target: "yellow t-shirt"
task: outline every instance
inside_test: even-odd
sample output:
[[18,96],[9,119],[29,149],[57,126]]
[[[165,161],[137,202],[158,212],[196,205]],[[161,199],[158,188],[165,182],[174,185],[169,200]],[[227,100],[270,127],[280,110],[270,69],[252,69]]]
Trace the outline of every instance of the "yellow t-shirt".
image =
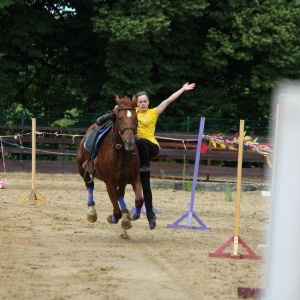
[[159,115],[157,113],[156,108],[149,109],[145,112],[143,113],[139,112],[139,108],[136,108],[138,121],[137,133],[137,137],[139,138],[143,138],[148,140],[155,144],[159,145],[154,135],[155,133],[156,123]]

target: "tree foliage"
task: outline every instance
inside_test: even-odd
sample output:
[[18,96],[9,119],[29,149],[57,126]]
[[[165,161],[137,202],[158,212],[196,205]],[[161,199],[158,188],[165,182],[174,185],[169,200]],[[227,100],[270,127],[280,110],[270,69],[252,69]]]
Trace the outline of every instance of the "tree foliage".
[[31,0],[5,0],[0,3],[0,101],[2,109],[21,105],[27,109],[66,111],[76,109],[85,112],[104,112],[114,107],[114,94],[130,96],[141,90],[146,90],[151,96],[151,106],[156,105],[187,82],[194,82],[198,85],[195,90],[185,94],[167,109],[165,115],[198,117],[203,115],[214,118],[268,119],[272,90],[281,79],[300,79],[300,17],[300,2],[296,0],[241,1],[229,0],[220,1],[196,0],[131,0],[80,0],[61,1]]
[[228,87],[228,93],[226,97],[235,107],[235,115],[239,112],[245,117],[249,113],[253,116],[257,115],[262,118],[269,114],[269,108],[271,92],[275,85],[283,79],[299,79],[299,49],[299,23],[300,1],[285,1],[281,0],[259,1],[255,0],[244,2],[230,0],[219,2],[215,6],[210,6],[207,16],[210,21],[210,27],[207,33],[207,43],[203,55],[206,59],[207,65],[222,77],[222,87]]

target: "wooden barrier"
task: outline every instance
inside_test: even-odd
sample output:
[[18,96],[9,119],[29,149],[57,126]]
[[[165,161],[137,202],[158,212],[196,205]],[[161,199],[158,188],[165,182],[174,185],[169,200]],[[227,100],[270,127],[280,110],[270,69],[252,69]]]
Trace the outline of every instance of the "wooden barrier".
[[[78,146],[86,130],[82,128],[72,128],[50,127],[37,126],[36,145],[36,168],[37,172],[57,173],[77,173],[77,168],[75,158]],[[159,154],[151,163],[151,177],[171,179],[191,179],[193,174],[197,144],[197,135],[184,133],[157,133],[156,135],[161,147]],[[31,126],[4,125],[0,125],[0,135],[3,138],[7,172],[26,172],[30,171],[31,165]],[[201,158],[199,170],[199,180],[204,180],[208,181],[212,180],[216,177],[236,177],[236,166],[234,165],[238,160],[238,151],[226,150],[217,145],[217,147],[213,147],[211,142],[205,141],[208,148],[206,152],[201,154]],[[243,174],[247,177],[265,178],[266,168],[266,158],[253,150],[244,151],[243,160],[244,165],[254,164],[255,167],[249,167],[243,166]],[[266,143],[267,138],[258,138],[261,142]],[[227,166],[230,162],[233,166]]]
[[[196,150],[197,144],[196,135],[192,135],[176,133],[163,133],[157,134],[161,148],[159,154],[151,164],[151,175],[162,176],[166,178],[177,178],[182,177],[191,178],[193,171],[196,154]],[[199,179],[207,181],[214,180],[215,177],[236,177],[236,168],[238,160],[238,149],[234,150],[226,150],[217,144],[215,148],[210,141],[203,141],[207,146],[207,151],[201,154],[201,164],[199,168]],[[264,179],[266,177],[267,169],[267,165],[266,158],[257,152],[252,150],[246,150],[243,154],[243,175],[248,178],[253,177]],[[267,143],[270,141],[266,138],[262,137],[258,139],[262,143]],[[224,139],[232,140],[234,138],[229,136]],[[172,138],[169,142],[165,138]]]

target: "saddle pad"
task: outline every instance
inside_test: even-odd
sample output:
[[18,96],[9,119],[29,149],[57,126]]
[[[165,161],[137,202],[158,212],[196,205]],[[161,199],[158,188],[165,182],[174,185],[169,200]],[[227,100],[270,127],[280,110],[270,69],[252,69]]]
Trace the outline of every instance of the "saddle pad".
[[94,148],[94,152],[97,153],[100,143],[102,139],[112,126],[113,124],[112,122],[108,122],[110,123],[106,124],[97,130],[93,129],[90,131],[86,138],[84,142],[84,147],[86,151],[91,152]]

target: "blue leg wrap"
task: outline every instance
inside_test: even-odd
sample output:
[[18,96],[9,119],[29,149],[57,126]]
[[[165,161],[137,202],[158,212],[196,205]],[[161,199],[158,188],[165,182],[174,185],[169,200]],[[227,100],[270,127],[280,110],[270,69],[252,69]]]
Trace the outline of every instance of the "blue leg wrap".
[[111,221],[112,219],[112,223],[117,224],[119,220],[113,216],[112,215]]
[[119,197],[118,200],[121,210],[125,210],[127,208],[126,205],[125,201],[123,197]]
[[141,212],[141,208],[136,208],[135,206],[134,215],[133,213],[133,218],[136,220],[140,218]]
[[95,203],[93,199],[93,188],[89,187],[90,188],[87,188],[88,193],[88,197],[87,204],[89,206],[94,206],[95,204]]

